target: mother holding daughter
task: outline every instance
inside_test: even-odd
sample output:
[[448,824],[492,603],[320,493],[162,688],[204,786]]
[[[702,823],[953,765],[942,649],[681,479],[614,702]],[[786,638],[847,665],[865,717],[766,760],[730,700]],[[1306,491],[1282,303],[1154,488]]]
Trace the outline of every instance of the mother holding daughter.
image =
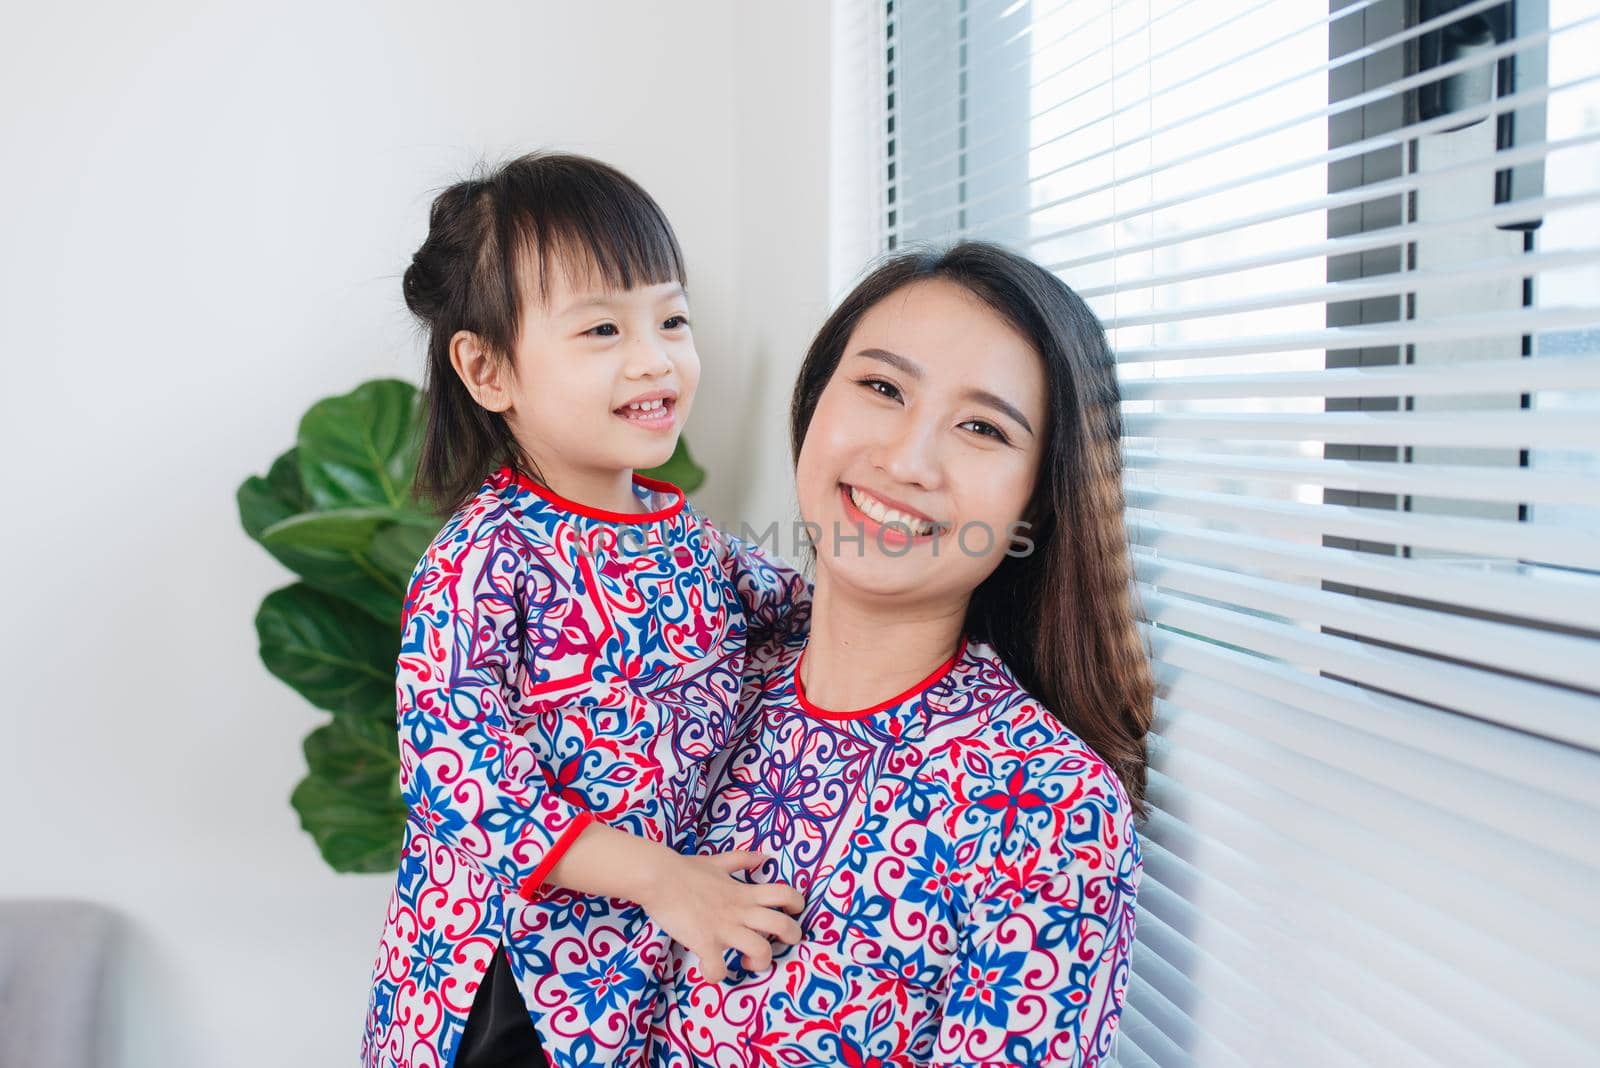
[[1108,1055],[1127,983],[1141,861],[1133,816],[1141,810],[1153,687],[1130,599],[1130,565],[1122,518],[1120,422],[1113,361],[1098,322],[1073,292],[1036,264],[992,246],[968,242],[943,253],[905,253],[878,267],[834,312],[809,350],[793,398],[790,430],[799,505],[817,553],[811,620],[751,650],[731,745],[710,763],[697,839],[702,852],[756,851],[772,857],[752,881],[789,884],[805,896],[801,939],[769,959],[726,961],[733,975],[716,983],[678,946],[650,1035],[655,1065],[1095,1065]]
[[670,457],[700,380],[679,246],[659,206],[629,178],[592,159],[537,153],[441,192],[405,282],[406,301],[429,331],[428,418],[419,481],[451,516],[417,565],[406,595],[396,692],[406,836],[374,966],[361,1059],[368,1068],[504,1068],[551,1065],[1092,1065],[1107,1057],[1126,987],[1141,859],[1133,819],[1141,808],[1153,685],[1136,626],[1122,508],[1118,388],[1101,326],[1074,293],[1040,266],[988,244],[901,255],[880,266],[835,310],[809,351],[795,391],[790,426],[800,508],[817,555],[815,584],[703,520],[672,485],[636,474]]

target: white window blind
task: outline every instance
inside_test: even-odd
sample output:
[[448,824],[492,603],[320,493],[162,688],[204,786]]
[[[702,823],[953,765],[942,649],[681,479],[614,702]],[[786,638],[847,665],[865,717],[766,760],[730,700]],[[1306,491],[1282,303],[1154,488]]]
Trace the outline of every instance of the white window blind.
[[1302,0],[838,0],[836,31],[850,69],[834,85],[876,116],[869,144],[845,146],[877,171],[879,248],[971,237],[1002,241],[1050,267],[1086,298],[1108,327],[1123,383],[1128,529],[1159,685],[1136,953],[1116,1055],[1119,1064],[1582,1064],[1600,1057],[1600,263],[1600,5],[1593,0],[1337,0],[1321,9]]

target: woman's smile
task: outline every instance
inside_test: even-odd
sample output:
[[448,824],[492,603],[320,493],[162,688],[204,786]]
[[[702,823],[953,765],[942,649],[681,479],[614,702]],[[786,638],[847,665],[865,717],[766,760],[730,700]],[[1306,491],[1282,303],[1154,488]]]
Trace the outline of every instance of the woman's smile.
[[867,535],[880,540],[883,545],[904,548],[917,543],[930,542],[949,527],[925,515],[897,504],[892,505],[883,499],[860,488],[840,482],[840,493],[846,519],[863,527]]

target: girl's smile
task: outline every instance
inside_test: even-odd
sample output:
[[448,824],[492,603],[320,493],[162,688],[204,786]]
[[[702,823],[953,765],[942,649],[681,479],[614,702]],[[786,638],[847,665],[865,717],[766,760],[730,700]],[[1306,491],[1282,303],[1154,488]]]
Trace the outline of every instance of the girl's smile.
[[659,389],[641,394],[614,410],[613,414],[633,426],[649,431],[671,431],[677,427],[675,415],[678,395],[675,389]]

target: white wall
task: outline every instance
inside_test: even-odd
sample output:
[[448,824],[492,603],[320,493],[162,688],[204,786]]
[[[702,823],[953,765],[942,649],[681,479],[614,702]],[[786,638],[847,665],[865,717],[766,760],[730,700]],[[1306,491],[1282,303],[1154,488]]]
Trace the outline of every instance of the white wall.
[[783,552],[794,558],[789,530],[796,517],[787,423],[789,395],[808,341],[826,316],[828,300],[828,113],[829,91],[827,0],[740,4],[738,56],[730,72],[740,99],[733,138],[739,221],[732,251],[738,290],[732,349],[740,355],[731,372],[736,397],[757,400],[736,403],[724,419],[699,421],[692,439],[718,464],[701,497],[711,515],[762,530],[775,519],[780,525]]
[[105,901],[126,919],[107,1031],[108,1065],[160,1068],[353,1063],[388,878],[331,875],[286,802],[302,770],[299,741],[322,718],[259,665],[251,620],[262,595],[290,578],[238,529],[232,491],[291,442],[297,418],[310,403],[378,375],[418,378],[421,350],[401,304],[398,277],[423,233],[430,194],[478,161],[545,145],[592,153],[620,165],[660,198],[687,249],[705,378],[689,438],[711,478],[698,500],[716,518],[761,522],[791,514],[783,414],[794,369],[827,299],[827,4],[651,3],[143,3],[99,2],[15,11],[0,42],[0,131],[7,164],[0,179],[0,350],[8,366],[0,404],[7,604],[0,640],[11,691],[0,754],[0,811],[6,814],[0,896],[67,895]]

